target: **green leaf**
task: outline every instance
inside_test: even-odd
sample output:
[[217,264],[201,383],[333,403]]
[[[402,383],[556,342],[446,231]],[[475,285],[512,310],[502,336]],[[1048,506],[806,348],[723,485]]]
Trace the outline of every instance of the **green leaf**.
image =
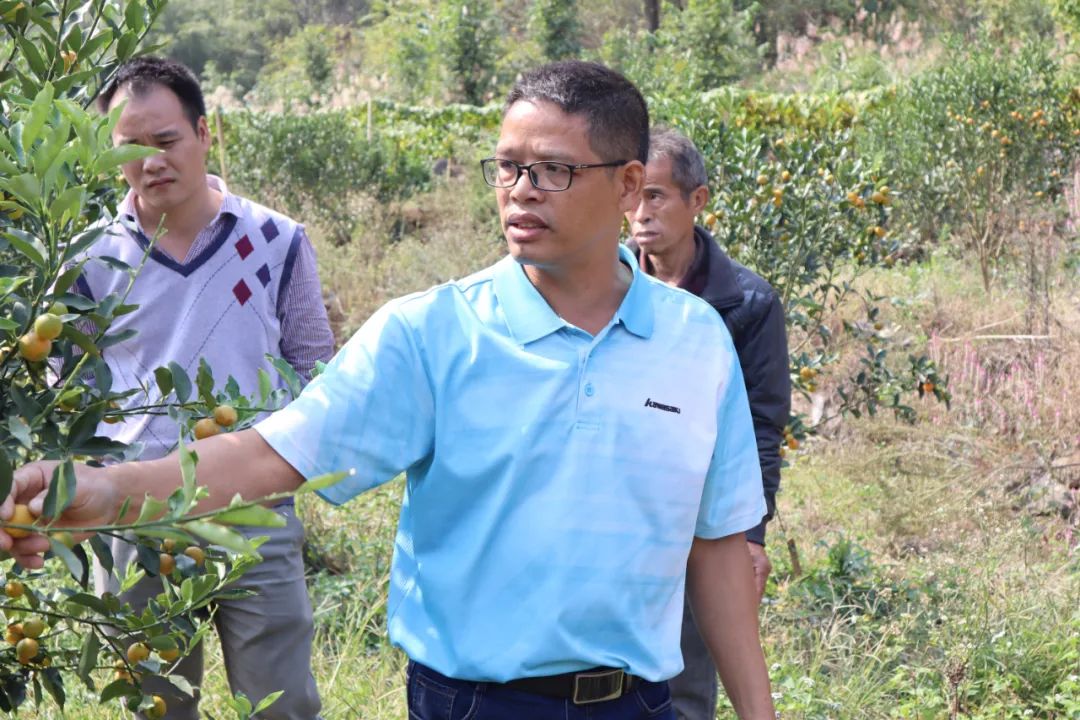
[[52,697],[61,710],[64,706],[66,698],[64,690],[62,677],[58,668],[49,667],[37,672],[45,689]]
[[249,718],[252,712],[253,707],[249,699],[242,693],[238,693],[231,698],[226,698],[225,703],[242,718]]
[[132,144],[125,144],[107,150],[97,157],[93,165],[92,174],[96,175],[109,173],[117,167],[126,163],[141,159],[158,153],[159,149]]
[[133,328],[128,328],[120,332],[104,336],[96,343],[99,350],[103,350],[107,348],[125,341],[137,335],[138,331]]
[[145,28],[145,21],[143,9],[143,4],[133,1],[128,3],[125,9],[125,24],[137,33],[141,33]]
[[296,494],[302,494],[324,489],[336,484],[346,477],[355,476],[355,470],[348,470],[325,474],[307,481],[300,485],[296,490]]
[[252,711],[253,714],[257,715],[264,710],[271,706],[283,693],[283,691],[277,691],[268,695],[259,702]]
[[20,168],[6,156],[0,153],[0,174],[7,176],[13,176],[19,174]]
[[177,647],[176,641],[169,635],[160,635],[147,639],[147,645],[154,650],[167,650]]
[[139,37],[136,32],[126,32],[119,40],[116,47],[116,58],[122,62],[125,61],[131,57],[138,44]]
[[87,311],[96,309],[97,305],[94,301],[84,296],[70,293],[65,293],[58,296],[54,296],[52,300],[61,302],[67,306],[71,310]]
[[62,224],[67,221],[67,216],[76,217],[81,214],[84,198],[84,188],[80,186],[75,186],[63,191],[49,207],[49,215],[54,223]]
[[130,446],[103,436],[95,436],[77,446],[73,446],[69,449],[73,454],[91,456],[99,458],[108,455],[122,461],[135,458],[125,457],[126,452]]
[[200,399],[212,409],[217,404],[213,394],[213,390],[214,382],[211,368],[204,358],[200,358],[199,366],[196,376],[196,385],[198,389]]
[[82,273],[83,262],[79,262],[66,270],[59,276],[53,286],[51,291],[54,296],[59,296],[66,293]]
[[79,416],[71,425],[68,434],[68,443],[72,446],[77,446],[81,445],[94,436],[98,426],[105,414],[105,408],[100,406],[97,408],[88,410]]
[[82,585],[88,580],[89,566],[84,552],[81,556],[70,549],[50,535],[49,537],[50,549],[53,555],[60,558],[64,562],[74,579]]
[[55,467],[43,507],[43,515],[50,518],[57,518],[64,510],[68,508],[74,499],[76,488],[76,482],[74,466],[70,459]]
[[178,452],[182,476],[182,483],[185,511],[189,508],[195,499],[197,491],[196,478],[196,467],[198,460],[197,453],[187,447],[182,437],[180,437]]
[[48,252],[40,240],[25,231],[10,227],[3,235],[10,243],[12,247],[25,257],[34,265],[42,271],[46,270],[46,257]]
[[[0,133],[0,153],[2,153],[9,158],[13,158],[17,156],[17,152],[15,147],[7,136],[6,134]],[[15,125],[11,127],[14,129]]]
[[25,166],[27,163],[22,141],[24,126],[23,122],[17,122],[11,126],[9,130],[15,158],[19,164]]
[[[135,546],[138,565],[151,575],[160,575],[160,555],[158,551],[149,547],[144,544],[140,543]],[[122,584],[121,591],[124,592],[129,588],[134,586],[134,580],[129,586],[127,581],[132,580],[130,574]]]
[[119,679],[109,684],[103,689],[99,698],[99,703],[104,704],[119,697],[140,697],[141,693],[134,685],[123,679]]
[[266,402],[273,390],[272,382],[269,375],[264,369],[260,368],[258,371],[258,380],[260,400],[260,405],[265,405]]
[[130,510],[131,501],[131,496],[126,496],[116,516],[116,520],[114,524],[119,524],[121,519],[125,518]]
[[110,574],[113,572],[114,563],[112,553],[108,544],[104,541],[100,535],[95,535],[90,538],[91,548],[105,571]]
[[203,538],[209,542],[235,552],[248,555],[257,554],[255,547],[249,540],[239,533],[223,526],[204,521],[190,521],[183,524],[182,527]]
[[170,362],[168,366],[171,373],[178,403],[186,403],[191,393],[191,382],[184,368],[175,362]]
[[55,43],[58,39],[57,30],[53,22],[54,16],[52,12],[48,12],[48,5],[40,2],[31,4],[29,15],[31,21],[33,22],[44,31],[44,35],[34,39],[43,41],[45,45],[45,57],[52,57],[55,52]]
[[137,525],[142,524],[155,519],[166,510],[166,503],[146,493],[137,519],[135,523]]
[[[22,417],[13,415],[8,417],[8,428],[11,435],[25,447],[32,448],[32,436],[30,427]],[[12,398],[20,397],[20,394],[15,392],[16,388],[12,388]]]
[[30,278],[25,276],[20,276],[18,277],[6,277],[0,278],[0,297],[6,296],[30,280]]
[[181,599],[186,605],[190,605],[193,599],[194,587],[194,578],[188,577],[182,581],[179,593]]
[[92,245],[105,231],[104,226],[95,226],[74,237],[67,247],[66,252],[67,257],[77,256]]
[[66,324],[62,331],[62,336],[75,344],[85,353],[93,357],[100,357],[99,349],[91,338],[70,324]]
[[248,506],[225,510],[215,514],[212,518],[215,522],[232,525],[242,525],[264,527],[282,527],[286,526],[286,520],[283,516],[269,508],[259,504],[254,504]]
[[140,537],[147,537],[161,539],[170,538],[182,545],[190,544],[196,540],[189,534],[180,530],[162,526],[149,526],[144,528],[140,528],[135,531],[136,535]]
[[90,674],[96,667],[99,653],[101,645],[96,632],[90,630],[86,634],[81,647],[77,670],[77,674],[83,681],[92,693],[95,689],[94,684]]
[[165,676],[168,681],[182,692],[189,696],[195,696],[195,689],[185,677],[177,673],[173,673]]
[[163,399],[168,397],[173,388],[172,376],[169,370],[164,367],[159,367],[154,369],[154,374],[157,385]]
[[5,189],[27,207],[36,207],[42,192],[40,181],[36,176],[30,173],[24,173],[9,179],[0,178],[0,187]]
[[[19,35],[18,40],[19,46],[31,70],[39,79],[43,79],[47,72],[47,67],[37,47],[25,36]],[[52,90],[51,84],[47,83],[42,91],[43,93],[47,89],[51,94]],[[49,102],[50,104],[52,99],[50,96]],[[23,147],[28,147],[28,143]]]
[[283,358],[267,355],[267,359],[276,370],[285,382],[288,389],[293,399],[299,396],[302,390],[303,384],[299,376],[289,363]]
[[77,59],[80,63],[90,58],[90,56],[96,53],[103,47],[112,42],[113,36],[113,31],[109,28],[103,28],[101,32],[90,38],[82,48],[78,51]]

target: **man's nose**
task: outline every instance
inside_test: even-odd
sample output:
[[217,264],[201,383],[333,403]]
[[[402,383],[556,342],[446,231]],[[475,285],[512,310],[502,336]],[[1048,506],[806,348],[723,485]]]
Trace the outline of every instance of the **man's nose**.
[[538,190],[532,182],[528,172],[521,172],[515,184],[509,188],[509,194],[510,198],[515,200],[536,199],[543,195],[543,191]]
[[165,167],[165,153],[160,151],[143,159],[143,171],[156,171]]

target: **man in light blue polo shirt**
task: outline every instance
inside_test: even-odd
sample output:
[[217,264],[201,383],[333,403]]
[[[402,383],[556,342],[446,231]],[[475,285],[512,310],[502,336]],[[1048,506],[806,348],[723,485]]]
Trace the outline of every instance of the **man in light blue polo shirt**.
[[[638,204],[648,143],[648,113],[640,93],[622,76],[598,64],[575,62],[552,63],[526,74],[510,93],[495,154],[481,163],[485,178],[495,189],[510,256],[471,277],[391,302],[372,317],[296,401],[251,430],[198,442],[200,480],[210,487],[210,504],[224,504],[235,491],[251,498],[288,488],[327,471],[354,468],[357,474],[322,493],[330,502],[342,502],[405,471],[407,480],[395,548],[388,615],[391,639],[410,656],[408,700],[412,719],[674,718],[665,680],[681,670],[679,638],[685,577],[701,630],[740,718],[773,718],[768,681],[758,636],[753,578],[743,532],[761,522],[765,507],[746,392],[730,337],[716,313],[701,300],[646,276],[617,241],[623,213]],[[180,482],[174,458],[102,469],[80,468],[77,500],[63,519],[74,525],[113,518],[127,494],[137,503],[144,490],[163,497]],[[17,472],[17,500],[42,494],[50,466],[37,464]],[[21,563],[38,564],[41,538],[26,538],[13,545]],[[0,517],[11,516],[8,498]],[[0,533],[0,548],[13,543]]]

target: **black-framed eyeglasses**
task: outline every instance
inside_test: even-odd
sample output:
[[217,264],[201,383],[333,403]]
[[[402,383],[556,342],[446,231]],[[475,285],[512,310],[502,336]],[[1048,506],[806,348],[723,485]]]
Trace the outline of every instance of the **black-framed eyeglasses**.
[[481,160],[481,166],[485,182],[494,188],[506,188],[515,186],[523,173],[527,173],[532,184],[538,191],[557,192],[567,190],[571,185],[573,179],[574,171],[593,168],[616,167],[626,164],[629,160],[623,160],[605,163],[573,164],[551,161],[539,161],[525,165],[510,160],[492,157]]

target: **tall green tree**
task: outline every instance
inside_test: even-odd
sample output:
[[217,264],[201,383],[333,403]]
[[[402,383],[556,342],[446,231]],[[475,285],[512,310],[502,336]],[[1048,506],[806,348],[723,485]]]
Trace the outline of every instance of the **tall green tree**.
[[532,13],[532,22],[545,59],[552,61],[579,57],[582,50],[581,40],[582,24],[580,20],[577,0],[536,0]]
[[440,4],[439,47],[451,76],[457,97],[462,101],[477,105],[484,104],[493,88],[500,43],[499,20],[491,0],[451,0]]
[[731,0],[686,0],[683,8],[670,2],[665,4],[657,32],[622,29],[608,33],[598,54],[601,60],[621,70],[648,94],[677,95],[719,87],[740,79],[757,66],[760,60],[752,30],[752,9],[737,10]]
[[297,3],[286,0],[234,0],[226,4],[218,0],[188,0],[166,6],[149,39],[152,43],[163,43],[165,54],[188,65],[199,75],[205,75],[211,67],[215,80],[220,79],[242,95],[255,85],[261,68],[269,61],[275,45],[293,33],[302,22]]

